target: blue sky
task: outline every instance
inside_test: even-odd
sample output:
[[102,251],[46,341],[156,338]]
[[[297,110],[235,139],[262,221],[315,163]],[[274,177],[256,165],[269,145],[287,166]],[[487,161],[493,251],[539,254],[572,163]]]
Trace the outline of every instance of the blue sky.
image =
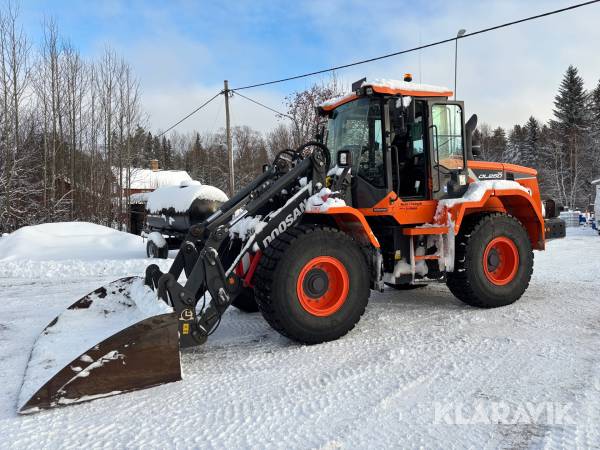
[[[43,17],[54,17],[62,34],[89,59],[99,55],[108,44],[127,59],[140,79],[144,106],[149,114],[148,125],[154,129],[164,128],[222,88],[222,80],[228,78],[232,87],[301,73],[414,46],[454,35],[460,27],[471,31],[525,16],[570,5],[577,0],[520,1],[516,0],[490,1],[410,1],[370,2],[350,0],[242,1],[125,1],[23,0],[21,7],[22,21],[28,33],[39,42]],[[458,97],[466,102],[468,112],[477,112],[481,121],[506,126],[525,121],[532,114],[544,121],[551,116],[553,96],[567,66],[572,63],[579,68],[589,88],[594,87],[600,77],[600,58],[595,57],[600,36],[600,5],[594,5],[561,15],[460,41]],[[339,72],[338,77],[347,85],[365,75],[369,78],[400,78],[404,72],[412,72],[416,81],[453,87],[454,45],[448,45]],[[232,106],[234,124],[248,124],[260,130],[269,130],[275,123],[274,115],[235,97]],[[298,81],[244,92],[276,108],[281,108],[284,96],[324,77]],[[216,102],[177,129],[181,131],[215,129],[222,125],[223,107]]]

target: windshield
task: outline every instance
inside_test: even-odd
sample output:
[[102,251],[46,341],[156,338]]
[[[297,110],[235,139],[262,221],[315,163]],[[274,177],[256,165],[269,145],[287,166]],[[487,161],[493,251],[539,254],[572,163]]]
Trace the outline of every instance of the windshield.
[[353,171],[376,187],[385,187],[385,177],[382,138],[381,105],[379,100],[366,98],[362,98],[340,106],[333,111],[328,121],[327,145],[330,150],[333,162],[339,150],[351,150],[353,157]]

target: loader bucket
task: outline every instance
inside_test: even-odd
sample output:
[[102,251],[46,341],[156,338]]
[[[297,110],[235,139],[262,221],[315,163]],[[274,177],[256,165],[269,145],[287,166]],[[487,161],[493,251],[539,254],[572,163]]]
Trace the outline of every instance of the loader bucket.
[[165,383],[181,380],[181,374],[177,318],[170,307],[158,299],[154,293],[140,277],[127,277],[112,282],[83,297],[58,316],[43,330],[33,347],[18,400],[19,413],[23,414],[146,388]]

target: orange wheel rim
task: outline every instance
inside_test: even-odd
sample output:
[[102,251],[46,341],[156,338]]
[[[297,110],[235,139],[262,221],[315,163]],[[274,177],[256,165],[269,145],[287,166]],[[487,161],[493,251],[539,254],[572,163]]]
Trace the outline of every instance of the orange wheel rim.
[[329,256],[320,256],[312,259],[304,265],[300,273],[297,282],[297,292],[298,298],[303,309],[314,316],[323,317],[330,316],[340,309],[345,302],[347,298],[349,290],[349,278],[348,273],[344,265],[336,258]]
[[483,265],[486,278],[492,283],[499,286],[505,285],[511,282],[515,277],[517,273],[519,265],[519,253],[514,241],[506,237],[497,237],[488,243],[484,252],[483,259]]

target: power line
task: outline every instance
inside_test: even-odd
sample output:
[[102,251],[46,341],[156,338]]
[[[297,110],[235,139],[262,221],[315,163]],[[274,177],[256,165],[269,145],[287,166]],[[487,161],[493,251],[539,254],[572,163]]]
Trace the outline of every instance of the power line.
[[297,132],[299,133],[299,126],[296,120],[291,116],[285,113],[283,113],[272,108],[258,101],[248,97],[238,92],[233,90],[232,92],[236,95],[237,95],[251,102],[268,110],[273,112],[278,115],[290,119],[293,123],[295,127]]
[[213,101],[216,98],[224,92],[220,91],[211,98],[184,117],[168,128],[164,131],[157,135],[157,137],[161,137],[162,136],[183,122]]
[[219,106],[215,116],[211,127],[210,130],[211,134],[214,131],[217,120],[220,118],[223,105],[222,103],[219,103]]
[[235,90],[232,90],[233,93],[249,101],[270,111],[273,112],[278,115],[289,118],[290,120],[295,121],[292,117],[285,113],[276,110],[258,101],[248,97],[240,93]]
[[239,87],[231,90],[236,91],[280,83],[308,77],[351,67],[368,63],[428,48],[451,42],[457,40],[485,33],[545,17],[561,13],[600,2],[600,0],[592,0],[559,9],[513,21],[465,34],[459,37],[453,37],[412,48],[358,61],[338,66],[280,79]]

